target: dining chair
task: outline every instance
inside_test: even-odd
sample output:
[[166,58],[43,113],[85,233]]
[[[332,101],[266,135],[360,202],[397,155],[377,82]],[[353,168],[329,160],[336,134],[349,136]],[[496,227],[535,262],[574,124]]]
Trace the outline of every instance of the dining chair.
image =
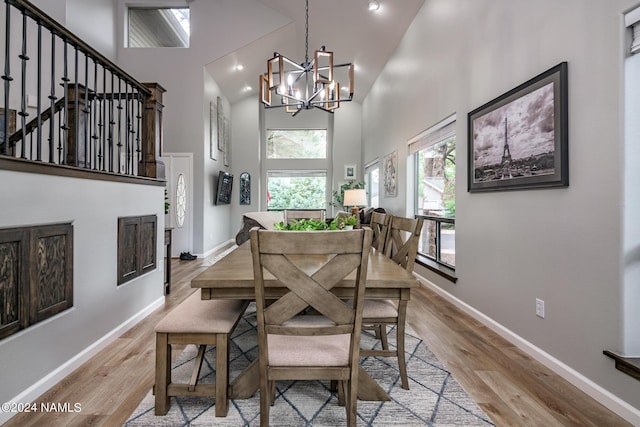
[[383,213],[375,212],[371,215],[370,225],[369,225],[372,230],[373,235],[372,238],[372,247],[379,251],[383,252],[387,237],[391,215]]
[[[369,228],[346,231],[273,231],[254,228],[250,233],[254,278],[258,330],[260,401],[260,426],[269,426],[269,409],[275,402],[276,380],[330,380],[338,382],[338,403],[346,406],[347,426],[356,426],[359,352],[365,284],[372,234]],[[355,270],[355,281],[351,297],[355,303],[350,304],[333,294],[330,290]],[[285,294],[266,304],[264,276],[271,274],[285,290]],[[309,311],[316,314],[304,314]]]
[[[155,415],[165,415],[169,409],[171,396],[215,397],[215,417],[225,417],[228,411],[229,355],[229,338],[250,302],[242,300],[202,300],[199,292],[195,292],[164,317],[155,327],[156,341],[156,359],[154,393],[155,397]],[[184,345],[193,344],[198,345],[198,350],[189,384],[182,384],[172,382],[171,361],[172,345]],[[198,379],[204,358],[207,345],[216,346],[215,384],[198,384]]]
[[284,210],[284,221],[285,225],[289,225],[291,222],[302,219],[313,219],[321,221],[325,221],[325,209],[297,210],[289,210]]
[[[378,300],[374,299],[367,299],[364,304],[363,315],[363,323],[366,329],[371,329],[371,324],[376,332],[376,337],[381,340],[382,350],[361,349],[360,354],[365,356],[397,357],[402,386],[405,390],[409,388],[405,357],[405,341],[406,301],[398,301],[387,299]],[[413,271],[419,240],[423,224],[423,218],[414,219],[395,216],[391,216],[388,233],[384,247],[385,254],[398,264],[408,271]],[[389,348],[387,332],[387,325],[396,325],[397,338],[395,350]]]

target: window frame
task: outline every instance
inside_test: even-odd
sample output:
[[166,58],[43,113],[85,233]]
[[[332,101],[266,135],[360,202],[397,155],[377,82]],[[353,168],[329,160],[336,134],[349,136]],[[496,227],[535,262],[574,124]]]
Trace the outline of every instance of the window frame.
[[[430,223],[435,223],[435,236],[441,236],[442,223],[452,223],[455,229],[455,216],[450,219],[435,217],[421,213],[422,209],[419,205],[422,199],[418,196],[422,185],[418,180],[420,176],[421,165],[419,163],[419,153],[441,143],[445,142],[451,138],[456,138],[457,144],[456,119],[456,114],[453,114],[425,130],[408,141],[409,151],[409,162],[413,168],[412,196],[413,200],[413,215],[416,217],[421,217],[425,219],[424,227],[428,227]],[[454,282],[457,280],[455,273],[455,266],[442,261],[440,258],[442,241],[437,237],[436,244],[436,255],[434,256],[420,251],[415,261],[419,264]],[[457,187],[457,178],[454,183]]]
[[[260,155],[261,182],[263,182],[260,191],[260,204],[266,211],[268,207],[267,198],[267,171],[326,171],[326,177],[325,204],[323,208],[328,212],[332,195],[333,167],[333,122],[332,117],[327,117],[325,113],[320,111],[323,115],[307,115],[304,120],[295,119],[297,126],[288,127],[286,121],[279,116],[273,117],[273,123],[266,123],[272,120],[268,115],[266,110],[263,106],[260,110],[260,122],[261,132]],[[320,129],[326,131],[326,159],[268,159],[266,154],[267,148],[267,134],[271,129],[288,130],[303,130],[307,129],[316,130]]]
[[[175,38],[181,41],[180,45],[176,44],[167,46],[159,44],[134,46],[131,45],[131,11],[147,10],[151,11],[174,10],[189,10],[189,29],[191,25],[191,13],[189,6],[131,6],[126,6],[125,27],[125,40],[124,47],[133,49],[156,48],[189,48],[191,40],[191,32],[184,29],[180,23],[176,26],[166,22],[166,27],[175,30]],[[181,35],[179,30],[182,30],[187,34]]]

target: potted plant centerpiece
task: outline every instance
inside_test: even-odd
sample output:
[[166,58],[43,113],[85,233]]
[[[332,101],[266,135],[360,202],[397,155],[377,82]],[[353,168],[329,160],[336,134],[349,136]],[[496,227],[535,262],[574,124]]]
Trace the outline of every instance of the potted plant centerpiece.
[[356,226],[358,222],[358,218],[354,215],[352,215],[347,217],[343,219],[344,229],[346,230],[351,230]]

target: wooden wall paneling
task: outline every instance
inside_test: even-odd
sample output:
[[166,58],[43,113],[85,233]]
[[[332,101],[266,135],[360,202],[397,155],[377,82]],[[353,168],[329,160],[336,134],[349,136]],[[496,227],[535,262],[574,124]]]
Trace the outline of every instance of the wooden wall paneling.
[[145,273],[156,269],[157,265],[157,215],[145,215],[147,216],[123,217],[118,219],[118,285],[123,284]]
[[140,270],[140,274],[142,274],[155,269],[157,261],[156,250],[157,252],[157,219],[156,215],[141,216],[141,224],[140,228],[141,236],[141,248],[140,257],[141,261]]
[[139,247],[139,237],[140,217],[126,217],[118,219],[118,286],[138,276],[139,267],[139,259],[137,255],[140,252]]
[[15,333],[28,326],[28,303],[26,299],[28,294],[28,276],[27,265],[29,247],[28,242],[28,232],[24,230],[8,229],[10,230],[0,230],[0,339]]
[[32,324],[41,321],[73,306],[73,230],[71,224],[59,224],[32,228],[30,235],[30,268],[30,320]]

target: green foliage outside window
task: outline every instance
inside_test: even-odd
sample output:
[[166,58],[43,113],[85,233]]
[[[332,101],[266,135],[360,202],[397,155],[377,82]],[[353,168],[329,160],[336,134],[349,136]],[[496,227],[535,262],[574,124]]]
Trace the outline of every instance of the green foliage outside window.
[[268,190],[270,198],[268,205],[269,210],[288,209],[324,209],[326,205],[326,198],[325,194],[326,182],[326,177],[268,177]]

